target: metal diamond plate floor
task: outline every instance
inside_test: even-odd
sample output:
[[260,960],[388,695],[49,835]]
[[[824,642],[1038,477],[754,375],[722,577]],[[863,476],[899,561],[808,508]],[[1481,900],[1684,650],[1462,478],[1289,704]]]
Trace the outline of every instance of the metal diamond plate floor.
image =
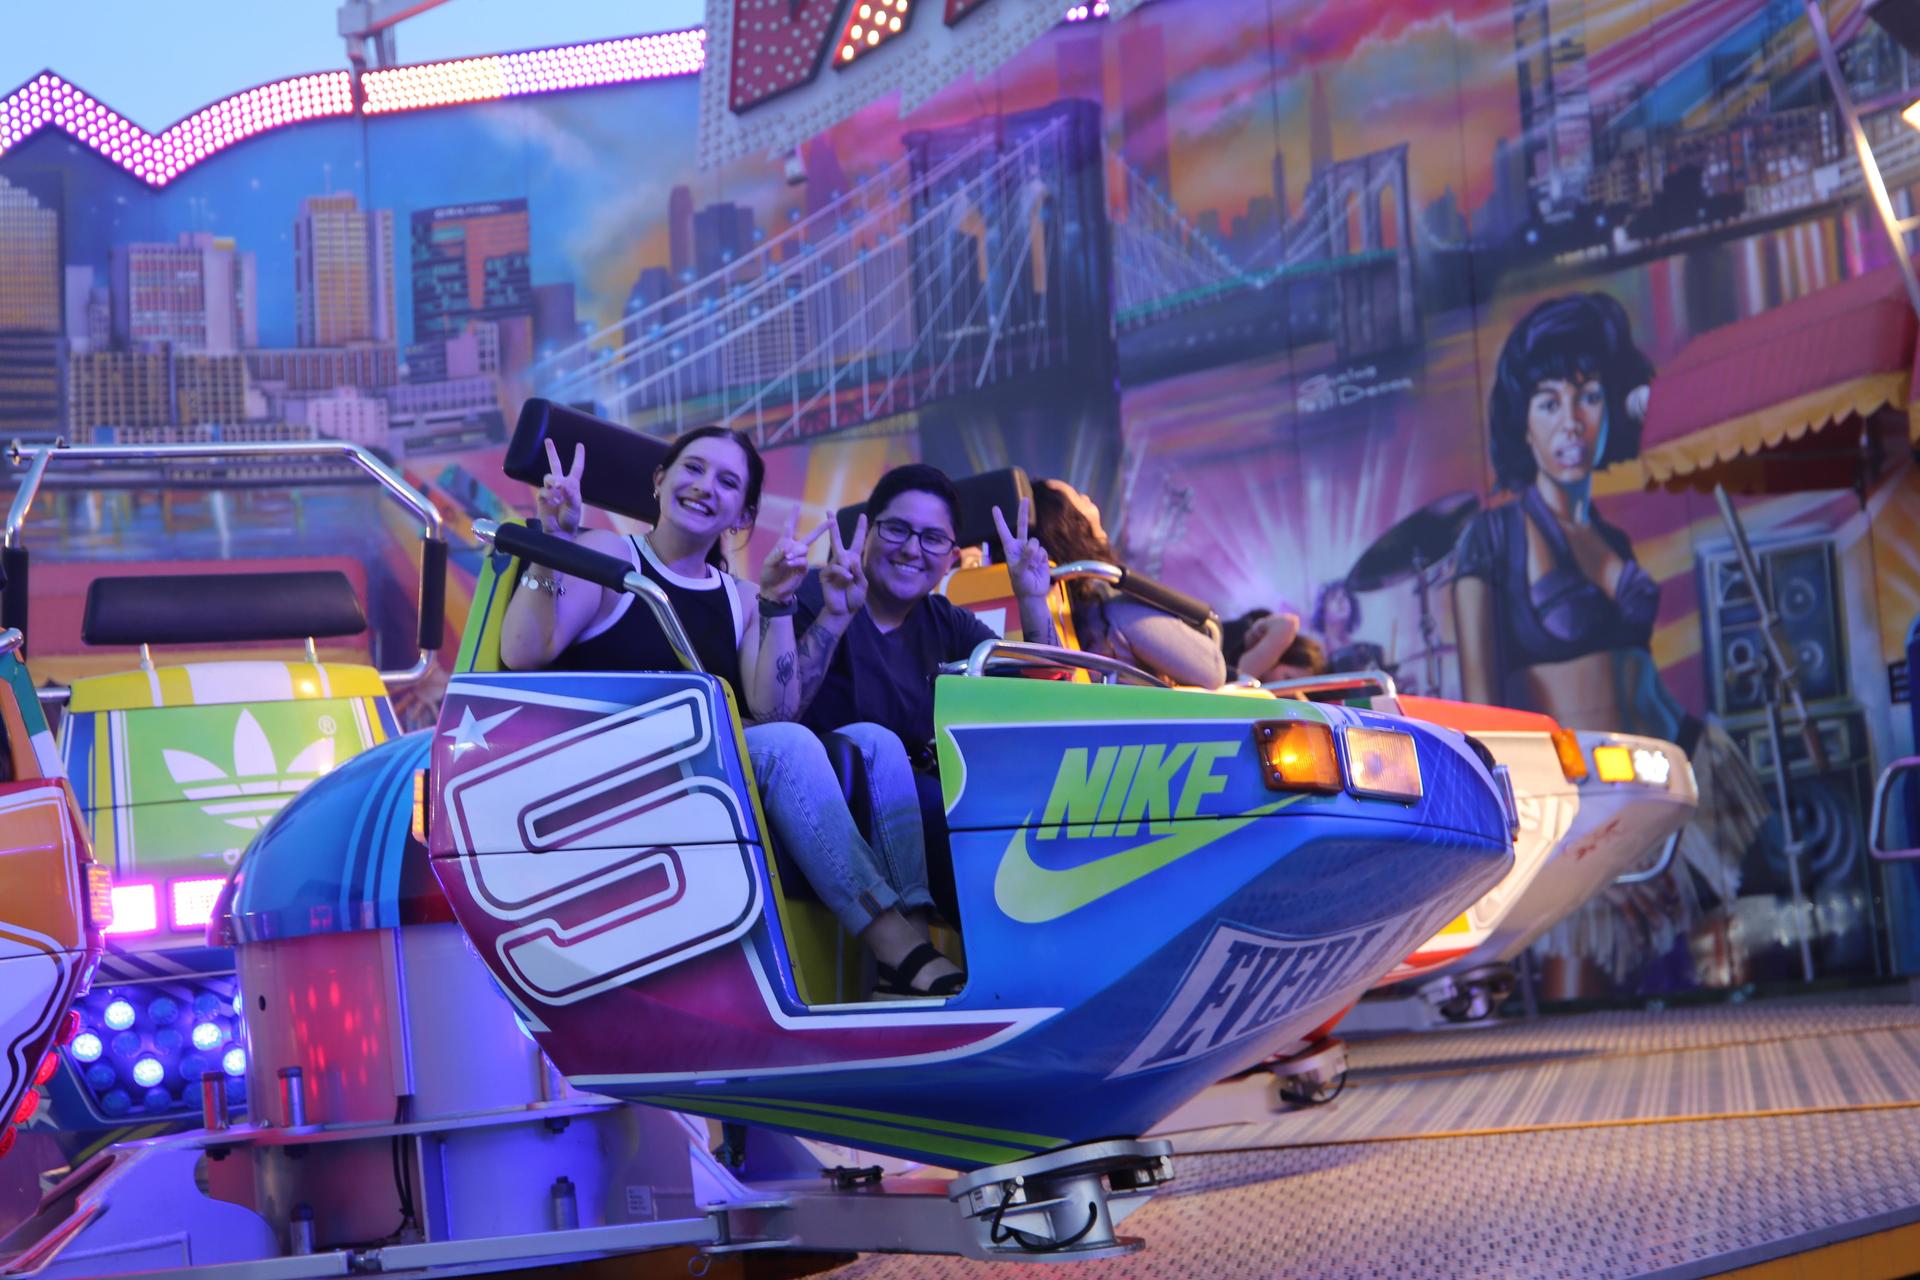
[[[1262,1114],[1259,1098],[1248,1121],[1171,1135],[1184,1150],[1175,1187],[1130,1218],[1125,1230],[1148,1240],[1144,1254],[1088,1266],[1104,1277],[1540,1277],[1558,1280],[1709,1275],[1920,1222],[1920,1010],[1910,1005],[1794,1001],[1660,1012],[1588,1015],[1356,1045],[1352,1086],[1334,1104],[1308,1113]],[[832,1273],[872,1280],[1022,1274],[1027,1268],[940,1259],[873,1256]],[[1881,1274],[1920,1271],[1920,1258]]]

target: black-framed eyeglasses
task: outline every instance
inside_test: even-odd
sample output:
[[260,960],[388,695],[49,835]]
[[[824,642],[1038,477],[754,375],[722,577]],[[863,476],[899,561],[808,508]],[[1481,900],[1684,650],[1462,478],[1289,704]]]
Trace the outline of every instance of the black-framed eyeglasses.
[[902,520],[891,518],[875,521],[873,528],[882,542],[890,546],[903,546],[911,540],[917,538],[923,550],[929,555],[939,555],[949,550],[955,545],[956,539],[952,534],[940,529],[919,529]]

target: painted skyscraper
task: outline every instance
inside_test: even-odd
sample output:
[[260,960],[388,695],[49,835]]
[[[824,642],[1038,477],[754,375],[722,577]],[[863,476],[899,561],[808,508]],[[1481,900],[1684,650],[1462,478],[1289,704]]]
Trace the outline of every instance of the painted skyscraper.
[[135,348],[164,343],[184,352],[227,354],[258,346],[257,276],[254,254],[237,249],[234,240],[205,233],[182,233],[177,243],[135,243],[114,246],[111,254],[113,334],[118,342]]
[[393,343],[396,339],[393,218],[390,210],[360,210],[351,192],[308,197],[294,225],[295,304],[296,344],[303,347],[333,347],[359,342]]
[[1527,187],[1534,212],[1544,216],[1564,215],[1587,198],[1587,185],[1593,169],[1594,151],[1582,0],[1513,0],[1517,82]]
[[0,438],[45,439],[61,431],[61,347],[63,275],[59,255],[59,219],[56,210],[44,206],[29,192],[0,177]]
[[526,318],[530,343],[533,299],[529,270],[530,237],[527,204],[524,198],[451,206],[413,212],[411,219],[412,305],[415,344],[457,337],[470,319]]

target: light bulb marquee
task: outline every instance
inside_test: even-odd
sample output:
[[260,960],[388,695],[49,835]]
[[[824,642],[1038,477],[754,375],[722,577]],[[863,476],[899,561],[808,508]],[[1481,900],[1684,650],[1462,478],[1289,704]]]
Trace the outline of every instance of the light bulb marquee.
[[[163,188],[199,163],[233,145],[276,129],[313,120],[386,114],[700,73],[706,61],[706,33],[696,29],[365,72],[357,96],[352,74],[344,70],[310,74],[264,84],[216,101],[156,134],[109,109],[104,103],[51,71],[40,73],[0,100],[0,156],[48,128],[59,130],[154,189]],[[834,64],[846,66],[904,32],[916,0],[851,0],[846,21],[837,24]],[[819,65],[802,56],[791,67],[737,68],[731,106],[739,112],[812,77]],[[826,38],[841,7],[839,0],[800,0],[806,46]],[[1107,13],[1106,3],[1070,6],[1064,20],[1080,21]],[[987,0],[945,0],[948,23],[968,14]],[[792,0],[776,0],[782,14]]]

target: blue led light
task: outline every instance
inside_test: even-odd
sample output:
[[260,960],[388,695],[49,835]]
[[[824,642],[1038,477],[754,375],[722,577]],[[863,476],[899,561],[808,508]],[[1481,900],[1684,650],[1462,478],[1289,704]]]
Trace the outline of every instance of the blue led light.
[[75,1060],[85,1063],[90,1063],[99,1059],[104,1050],[104,1046],[99,1036],[91,1032],[83,1032],[75,1037],[70,1046],[70,1052]]
[[193,1046],[201,1051],[209,1051],[218,1047],[223,1041],[225,1037],[221,1028],[212,1022],[201,1022],[194,1026],[191,1035]]
[[197,1054],[188,1054],[180,1063],[178,1069],[179,1076],[190,1084],[199,1080],[205,1075],[218,1070],[207,1058]]
[[244,1048],[237,1045],[227,1050],[222,1059],[222,1067],[226,1074],[233,1077],[238,1077],[244,1075],[246,1068],[246,1054]]
[[176,1104],[174,1097],[166,1088],[155,1087],[147,1092],[144,1099],[145,1108],[149,1111],[164,1111],[173,1109]]
[[123,1031],[114,1037],[110,1044],[111,1052],[117,1057],[128,1058],[136,1056],[142,1047],[142,1041],[138,1034],[131,1031]]
[[144,1088],[148,1088],[157,1085],[165,1075],[165,1068],[157,1059],[150,1057],[143,1057],[136,1062],[132,1069],[132,1076],[135,1083]]
[[125,1090],[116,1088],[103,1095],[100,1100],[101,1109],[109,1115],[121,1115],[126,1113],[132,1105],[130,1096]]
[[179,1017],[179,1004],[171,998],[163,995],[153,999],[148,1008],[148,1016],[156,1026],[168,1026]]
[[136,1016],[133,1005],[125,999],[115,999],[108,1004],[104,1012],[103,1019],[107,1027],[114,1030],[124,1030],[132,1026]]
[[104,1063],[95,1063],[87,1069],[85,1079],[88,1086],[97,1092],[109,1088],[115,1084],[118,1078],[114,1068]]
[[166,1056],[178,1053],[184,1046],[185,1038],[178,1029],[170,1027],[156,1032],[153,1037],[154,1047],[157,1053]]
[[242,994],[236,992],[233,998],[232,1005],[234,1014],[237,1018],[244,1015],[244,1002]]
[[224,1003],[216,994],[209,992],[202,992],[195,998],[193,1006],[195,1015],[202,1019],[211,1018],[222,1012]]

